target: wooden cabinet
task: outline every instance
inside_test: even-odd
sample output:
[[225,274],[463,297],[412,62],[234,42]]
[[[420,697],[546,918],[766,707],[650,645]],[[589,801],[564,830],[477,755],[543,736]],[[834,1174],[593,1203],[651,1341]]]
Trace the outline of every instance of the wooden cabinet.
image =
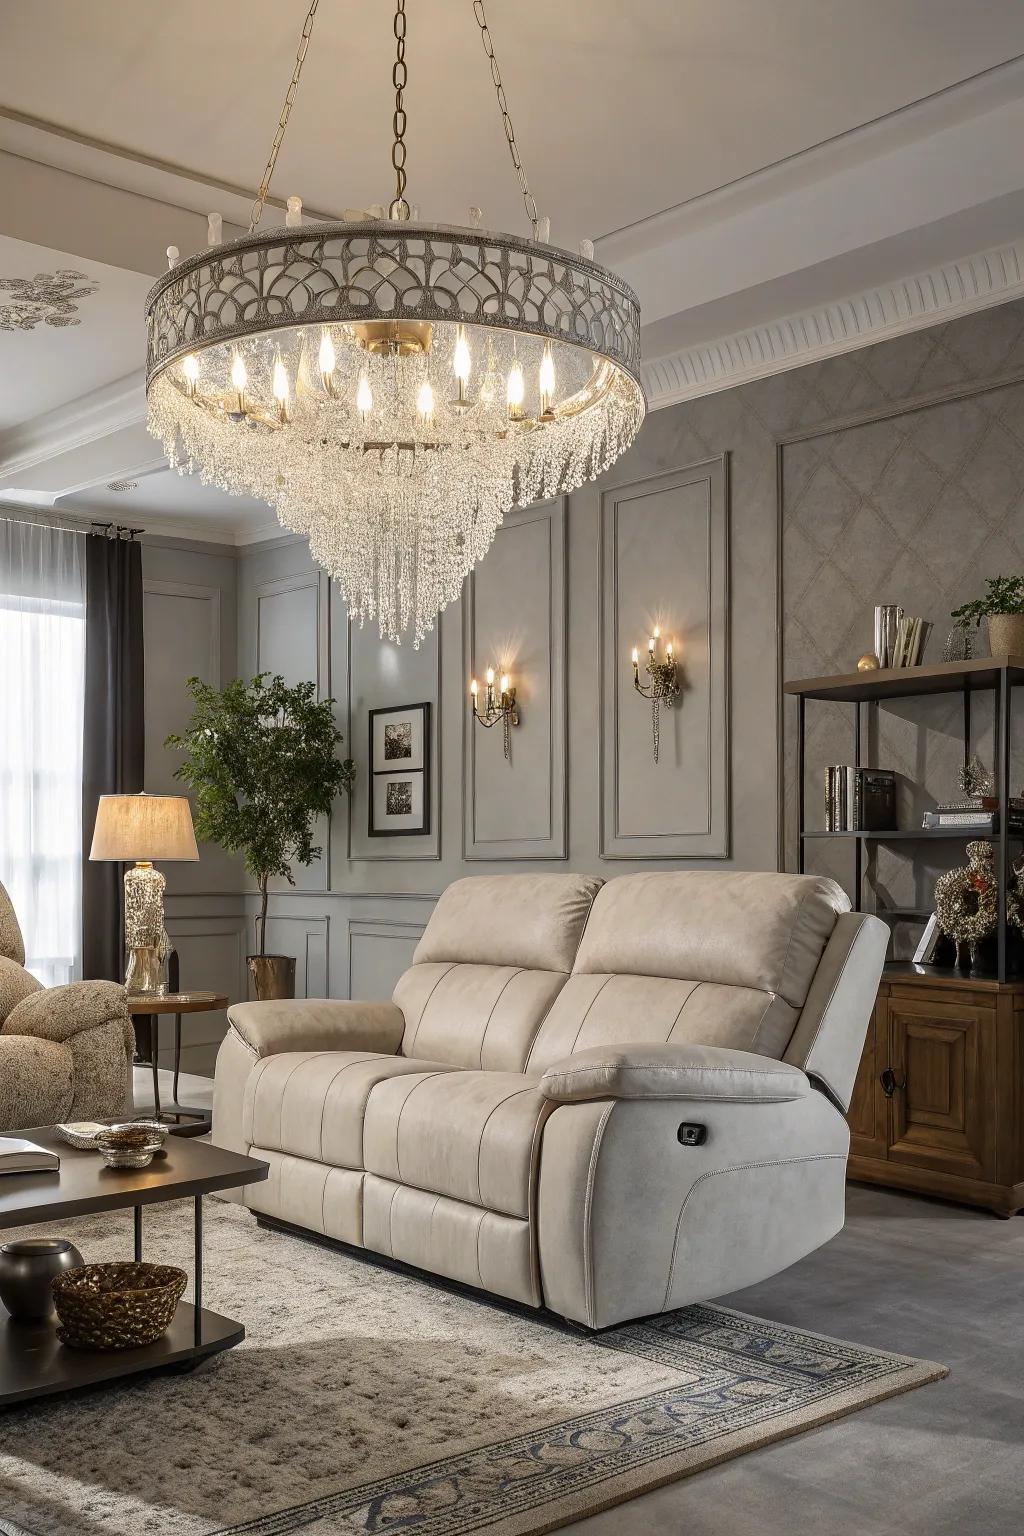
[[949,975],[900,974],[900,967],[889,967],[880,988],[848,1117],[851,1130],[850,1177],[986,1206],[1006,1216],[1024,1207],[1024,983],[999,983]]

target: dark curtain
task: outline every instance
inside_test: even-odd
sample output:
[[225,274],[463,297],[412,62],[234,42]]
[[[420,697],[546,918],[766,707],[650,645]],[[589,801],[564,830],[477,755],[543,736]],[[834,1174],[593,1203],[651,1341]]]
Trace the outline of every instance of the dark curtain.
[[88,861],[99,796],[105,793],[138,793],[144,788],[144,658],[141,548],[135,539],[96,533],[86,539],[86,641],[83,752],[83,978],[119,980],[123,977],[123,872],[120,864]]

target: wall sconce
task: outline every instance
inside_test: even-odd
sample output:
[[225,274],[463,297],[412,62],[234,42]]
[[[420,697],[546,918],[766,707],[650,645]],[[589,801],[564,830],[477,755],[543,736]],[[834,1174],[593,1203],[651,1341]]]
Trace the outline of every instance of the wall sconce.
[[653,758],[656,765],[659,760],[660,736],[660,708],[662,701],[670,708],[681,691],[681,683],[671,641],[666,644],[664,659],[660,655],[660,629],[656,627],[648,643],[648,656],[645,670],[651,680],[648,684],[641,683],[639,671],[639,655],[637,647],[632,652],[633,684],[636,691],[642,696],[651,700],[652,714]]
[[500,691],[496,696],[494,668],[488,668],[486,673],[484,703],[482,710],[479,705],[479,686],[475,677],[471,680],[470,691],[473,713],[477,721],[487,729],[501,721],[503,725],[503,748],[505,760],[509,760],[511,753],[510,731],[512,726],[518,726],[519,718],[516,706],[516,689],[511,687],[508,674],[503,674],[500,681]]

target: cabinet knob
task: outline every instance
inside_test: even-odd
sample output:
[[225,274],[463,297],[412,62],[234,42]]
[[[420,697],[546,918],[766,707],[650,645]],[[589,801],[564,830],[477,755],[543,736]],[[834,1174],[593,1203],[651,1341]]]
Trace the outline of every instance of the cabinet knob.
[[879,1081],[886,1096],[890,1098],[898,1091],[902,1091],[906,1084],[906,1077],[899,1081],[891,1067],[887,1067],[880,1075]]

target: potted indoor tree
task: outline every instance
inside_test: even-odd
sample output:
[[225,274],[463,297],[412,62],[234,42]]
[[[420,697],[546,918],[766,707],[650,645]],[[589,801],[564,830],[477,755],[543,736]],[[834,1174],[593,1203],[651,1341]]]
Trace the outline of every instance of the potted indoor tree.
[[986,594],[981,598],[965,604],[953,611],[952,616],[964,630],[969,624],[980,625],[983,618],[987,619],[990,651],[993,656],[1024,655],[1024,578],[1017,576],[1006,577],[1000,576],[988,580]]
[[248,683],[237,678],[220,690],[193,676],[186,684],[195,708],[186,733],[167,737],[166,745],[188,754],[175,773],[192,791],[197,837],[243,855],[246,869],[258,885],[261,901],[257,922],[258,954],[246,957],[258,999],[294,996],[295,958],[266,954],[266,929],[270,878],[282,877],[293,885],[292,863],[310,865],[323,851],[311,841],[316,818],[330,813],[337,794],[351,789],[356,765],[336,755],[342,736],[335,728],[332,699],[317,700],[312,681],[288,686],[282,677],[262,673]]

